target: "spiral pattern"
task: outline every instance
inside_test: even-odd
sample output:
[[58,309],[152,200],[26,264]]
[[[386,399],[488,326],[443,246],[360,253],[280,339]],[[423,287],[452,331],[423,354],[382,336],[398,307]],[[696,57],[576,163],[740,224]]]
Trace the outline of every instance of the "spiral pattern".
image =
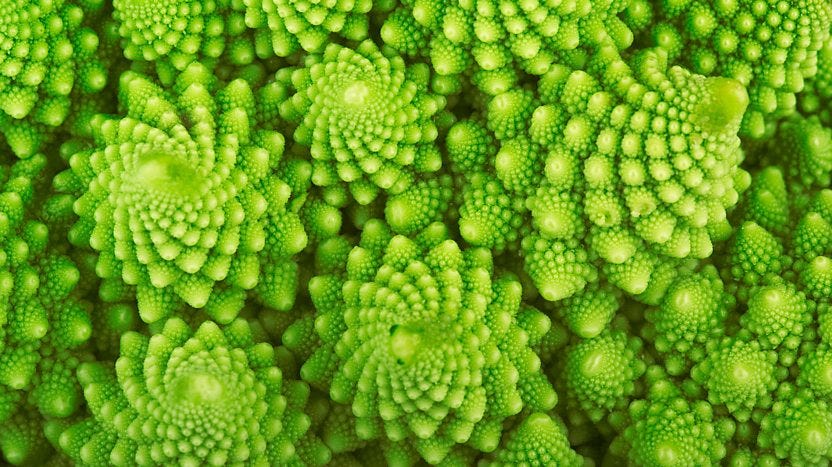
[[526,311],[541,318],[522,320],[529,330],[522,328],[518,314],[521,296],[520,284],[509,277],[492,279],[491,255],[484,249],[462,250],[442,233],[418,242],[399,235],[391,238],[386,228],[375,220],[366,226],[360,245],[351,251],[346,266],[347,277],[342,286],[337,276],[317,276],[310,281],[310,292],[319,312],[316,328],[325,344],[303,365],[302,376],[314,384],[327,387],[334,401],[351,404],[359,439],[387,438],[392,442],[405,442],[413,446],[427,462],[440,462],[454,445],[466,442],[478,450],[489,451],[498,446],[501,421],[525,408],[552,408],[557,396],[540,371],[540,359],[527,345],[544,334],[550,321],[534,309]]
[[294,134],[294,142],[309,147],[313,160],[313,183],[320,186],[332,186],[342,181],[348,184],[353,197],[362,205],[371,202],[381,190],[398,193],[410,186],[415,174],[435,172],[442,164],[440,152],[435,142],[439,132],[433,119],[445,104],[445,98],[427,92],[428,68],[421,64],[407,68],[400,56],[382,53],[372,41],[364,41],[355,50],[334,44],[329,45],[315,63],[305,69],[285,74],[287,87],[295,87],[295,93],[281,105],[280,112],[284,118],[297,124]]
[[[295,294],[297,267],[290,257],[305,248],[306,236],[297,213],[286,209],[292,189],[273,173],[282,154],[284,138],[277,132],[252,129],[256,114],[253,94],[246,83],[236,80],[219,91],[200,81],[179,83],[185,89],[176,101],[143,76],[126,72],[121,82],[121,101],[127,109],[127,116],[120,119],[97,118],[94,126],[98,143],[94,148],[71,156],[72,173],[85,189],[74,208],[81,218],[69,235],[76,244],[87,243],[100,253],[95,271],[105,280],[119,280],[135,286],[141,318],[152,323],[181,308],[182,303],[205,310],[219,322],[229,323],[241,308],[250,289],[266,305],[282,309],[291,308]],[[189,71],[199,77],[198,64]]]
[[311,419],[303,411],[309,395],[309,387],[304,383],[285,379],[276,362],[275,349],[269,344],[255,341],[250,323],[238,320],[223,328],[208,320],[194,331],[181,319],[173,318],[165,322],[162,331],[149,337],[132,331],[122,336],[120,357],[116,362],[115,373],[102,363],[84,363],[78,372],[93,417],[74,424],[62,432],[59,438],[60,445],[77,461],[88,464],[108,461],[115,465],[222,465],[230,463],[281,465],[320,465],[330,460],[329,452],[310,431]]

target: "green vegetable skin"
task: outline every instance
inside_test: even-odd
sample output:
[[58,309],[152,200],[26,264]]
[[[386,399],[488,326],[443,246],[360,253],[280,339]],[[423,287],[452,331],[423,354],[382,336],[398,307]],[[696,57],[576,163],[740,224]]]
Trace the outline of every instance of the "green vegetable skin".
[[0,4],[0,463],[16,465],[537,466],[829,465],[832,457],[832,2],[821,0],[3,0]]

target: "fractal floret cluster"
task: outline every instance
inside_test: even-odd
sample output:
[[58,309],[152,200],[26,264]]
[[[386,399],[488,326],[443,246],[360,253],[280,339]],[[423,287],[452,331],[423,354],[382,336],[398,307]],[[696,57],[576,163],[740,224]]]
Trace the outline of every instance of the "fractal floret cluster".
[[0,464],[28,466],[495,466],[822,466],[832,464],[832,2],[828,0],[0,0]]

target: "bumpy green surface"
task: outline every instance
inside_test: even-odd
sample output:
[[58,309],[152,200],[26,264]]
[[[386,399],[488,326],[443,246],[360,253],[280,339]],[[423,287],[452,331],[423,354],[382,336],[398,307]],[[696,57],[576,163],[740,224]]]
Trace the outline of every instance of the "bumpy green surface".
[[[71,458],[84,464],[107,465],[150,465],[167,464],[196,465],[236,463],[279,465],[318,465],[329,461],[330,453],[310,432],[311,419],[302,412],[310,394],[306,383],[286,379],[277,364],[274,348],[267,343],[255,341],[247,321],[238,320],[223,328],[208,320],[193,331],[183,320],[174,318],[166,322],[162,330],[150,337],[135,333],[126,333],[121,339],[121,355],[115,365],[115,371],[100,363],[84,363],[77,372],[93,417],[76,422],[61,432],[58,442]],[[303,444],[312,445],[313,449],[303,449]]]
[[40,462],[48,451],[40,425],[45,417],[64,417],[72,414],[82,403],[82,394],[73,374],[84,351],[81,346],[89,339],[92,331],[89,304],[83,302],[77,289],[80,273],[73,261],[65,255],[65,248],[50,245],[49,232],[38,207],[44,201],[45,189],[38,179],[49,173],[46,159],[41,153],[20,161],[10,154],[0,155],[0,427],[0,453],[12,463]]
[[121,39],[124,56],[132,61],[153,63],[163,76],[184,69],[190,64],[197,61],[213,67],[219,64],[242,65],[250,64],[259,55],[266,55],[256,49],[245,23],[245,16],[239,0],[212,0],[204,1],[170,0],[153,1],[147,0],[112,0],[113,11],[112,16],[116,23],[117,32]]
[[[750,106],[743,119],[742,135],[758,139],[774,130],[777,117],[795,112],[796,94],[803,90],[805,80],[816,74],[818,52],[829,38],[832,8],[827,1],[801,0],[786,2],[772,0],[764,1],[735,0],[723,1],[699,0],[678,2],[665,0],[653,3],[637,2],[648,7],[641,14],[649,17],[649,27],[644,28],[642,41],[664,48],[673,60],[700,74],[733,78],[749,88]],[[633,23],[644,22],[645,18],[634,15]]]
[[113,46],[100,41],[113,39],[105,30],[95,31],[95,22],[103,20],[104,1],[96,0],[9,0],[0,5],[0,100],[0,132],[18,157],[29,157],[38,152],[56,129],[66,122],[78,119],[86,105],[97,100],[96,96],[107,84],[110,58],[105,50]]
[[486,124],[496,140],[497,153],[490,152],[486,132],[471,122],[460,122],[449,131],[448,148],[463,177],[459,227],[462,238],[475,245],[500,249],[507,245],[515,249],[519,235],[528,273],[545,299],[555,301],[575,295],[603,271],[613,285],[634,296],[646,291],[656,266],[673,258],[706,258],[713,252],[713,242],[731,231],[725,214],[736,202],[748,176],[738,166],[742,158],[736,133],[749,98],[741,85],[734,80],[697,76],[677,67],[668,69],[664,53],[651,51],[638,55],[629,65],[609,46],[582,70],[561,65],[542,76],[534,93],[514,89],[492,98],[485,108]]
[[832,415],[826,402],[814,400],[810,394],[790,394],[782,401],[778,401],[773,407],[771,413],[766,416],[761,423],[759,442],[763,447],[772,447],[777,457],[781,459],[788,459],[792,462],[807,465],[825,465],[832,454]]
[[351,40],[365,39],[368,34],[368,13],[373,5],[373,0],[339,1],[322,2],[317,1],[276,0],[242,0],[245,4],[245,22],[248,27],[256,29],[256,43],[259,49],[269,43],[273,53],[279,56],[287,56],[301,50],[308,52],[319,52],[325,48],[332,35],[338,35]]
[[284,147],[284,137],[278,132],[258,129],[254,94],[244,81],[237,80],[220,89],[204,79],[197,64],[179,79],[180,94],[175,98],[141,75],[126,72],[121,79],[120,99],[128,113],[123,119],[98,118],[94,123],[95,139],[91,148],[71,155],[71,170],[63,184],[82,193],[73,207],[80,218],[68,235],[76,245],[88,244],[99,253],[95,272],[105,281],[121,281],[134,287],[142,320],[152,323],[182,309],[183,304],[203,309],[217,321],[229,323],[242,308],[249,291],[263,303],[279,309],[290,309],[294,301],[298,267],[290,257],[305,247],[307,239],[298,216],[290,207],[291,187],[275,174]]
[[[548,330],[549,320],[534,309],[520,309],[521,287],[512,277],[492,277],[494,268],[489,251],[481,249],[463,250],[440,229],[414,241],[402,236],[392,236],[382,222],[371,221],[366,224],[359,245],[350,251],[343,272],[313,277],[309,284],[311,297],[320,313],[314,326],[323,343],[303,366],[302,377],[327,391],[335,402],[352,405],[356,434],[359,439],[382,439],[391,451],[414,449],[432,464],[441,461],[456,444],[466,443],[479,451],[492,451],[498,444],[502,421],[526,408],[545,411],[553,407],[558,398],[541,371],[539,358],[528,346]],[[334,450],[337,439],[325,439]]]
[[623,433],[618,441],[623,444],[613,444],[613,450],[626,445],[630,448],[626,456],[629,465],[638,466],[707,465],[713,465],[719,462],[725,455],[724,443],[728,433],[714,421],[712,408],[705,402],[701,401],[692,405],[671,382],[662,378],[653,383],[647,400],[637,400],[630,405],[630,412],[633,422]]
[[378,466],[825,466],[832,458],[832,3],[817,0],[0,0],[0,464],[31,466],[137,465]]
[[329,187],[343,182],[347,184],[352,195],[359,204],[366,204],[374,200],[381,190],[399,194],[412,183],[415,173],[436,172],[442,164],[439,148],[435,143],[438,133],[433,117],[445,106],[445,99],[429,92],[427,88],[429,71],[424,65],[407,67],[402,58],[394,54],[384,53],[370,41],[364,41],[355,50],[335,45],[328,46],[321,56],[310,56],[306,69],[283,70],[277,74],[278,82],[295,91],[280,106],[280,116],[297,125],[292,135],[295,143],[308,147],[313,160],[312,180],[315,185]]
[[507,91],[518,83],[520,71],[541,76],[558,62],[559,57],[580,47],[597,47],[608,44],[624,49],[632,42],[633,34],[616,15],[627,7],[627,2],[612,0],[596,2],[583,1],[471,0],[403,0],[401,6],[388,17],[380,31],[384,42],[405,53],[429,57],[432,66],[441,77],[437,84],[450,90],[459,85],[459,74],[474,72],[471,81],[483,91],[492,95]]
[[486,461],[486,465],[494,467],[502,466],[525,465],[532,467],[540,467],[554,464],[579,467],[584,465],[584,459],[570,448],[562,422],[552,420],[549,416],[541,413],[534,413],[525,418],[520,425],[509,433],[505,445],[496,450],[492,460]]

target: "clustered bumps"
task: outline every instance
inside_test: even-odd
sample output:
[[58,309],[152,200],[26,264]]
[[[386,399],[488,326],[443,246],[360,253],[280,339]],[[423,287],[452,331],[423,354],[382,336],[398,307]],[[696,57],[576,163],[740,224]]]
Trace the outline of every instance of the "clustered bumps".
[[649,16],[650,26],[643,31],[644,41],[667,50],[669,55],[696,73],[734,78],[748,88],[751,105],[743,118],[742,135],[754,138],[761,138],[773,129],[776,117],[793,113],[796,105],[796,94],[803,90],[806,80],[816,74],[819,49],[828,41],[832,7],[825,1],[801,0],[788,2],[735,0],[723,1],[698,0],[687,2],[662,1],[651,3],[639,0],[636,4],[644,6],[632,19],[633,23],[643,22],[639,15]]
[[59,444],[76,461],[86,464],[115,465],[156,465],[160,464],[217,465],[240,463],[278,465],[319,465],[329,460],[329,451],[308,431],[312,420],[303,413],[309,394],[309,387],[304,383],[285,378],[277,363],[276,350],[268,343],[255,341],[251,327],[245,320],[238,320],[223,328],[208,320],[193,331],[183,320],[174,318],[167,321],[160,332],[149,337],[136,333],[126,333],[121,340],[121,355],[115,364],[115,372],[100,363],[84,363],[77,371],[93,417],[76,422],[60,433]]
[[77,119],[84,101],[96,101],[95,94],[100,92],[108,83],[107,55],[101,51],[108,46],[100,44],[103,36],[91,27],[104,7],[102,1],[46,0],[34,2],[27,0],[8,0],[0,8],[0,111],[0,131],[15,154],[21,157],[29,157],[38,152],[51,134],[69,120]]
[[44,155],[38,154],[23,160],[15,160],[13,156],[5,156],[0,173],[0,427],[0,448],[10,463],[42,462],[46,441],[40,426],[46,417],[65,417],[71,415],[82,403],[83,397],[74,375],[84,343],[90,338],[92,330],[88,304],[80,300],[79,269],[61,248],[50,245],[49,231],[39,207],[45,197],[39,178],[47,175],[49,170]]
[[509,433],[505,445],[496,450],[492,460],[486,460],[485,465],[492,467],[518,465],[525,465],[540,467],[556,463],[563,466],[578,467],[584,465],[585,460],[571,449],[563,425],[559,422],[542,413],[534,413],[525,418],[518,426]]
[[489,251],[481,249],[463,250],[440,229],[415,241],[402,236],[393,236],[380,221],[368,221],[358,246],[349,251],[344,272],[314,277],[309,284],[312,299],[320,313],[314,327],[323,342],[302,368],[302,377],[326,389],[334,401],[351,405],[358,437],[365,440],[385,438],[392,444],[390,456],[413,449],[432,464],[441,461],[456,444],[466,443],[478,450],[488,452],[498,445],[502,421],[527,407],[548,411],[558,399],[541,371],[540,360],[530,348],[547,331],[549,320],[533,308],[521,310],[521,285],[510,276],[492,278],[494,266]]
[[404,0],[399,8],[392,13],[381,28],[381,36],[384,42],[405,53],[428,57],[434,69],[440,77],[437,81],[440,86],[449,90],[460,87],[460,74],[474,72],[471,81],[484,92],[492,95],[507,91],[519,81],[518,70],[538,76],[546,73],[562,56],[580,47],[596,47],[606,43],[624,49],[632,42],[633,34],[616,15],[626,8],[626,2],[608,0],[599,2],[575,1],[534,2],[511,0],[496,2],[488,0],[455,0],[446,2],[427,0]]
[[[298,266],[288,258],[303,249],[307,240],[298,215],[287,207],[292,188],[273,174],[282,154],[285,138],[278,132],[253,129],[256,117],[254,94],[244,81],[234,81],[221,90],[199,80],[178,83],[184,90],[175,100],[143,76],[126,72],[121,79],[121,98],[129,113],[121,120],[96,119],[94,147],[71,155],[67,186],[84,191],[73,206],[80,218],[68,235],[78,245],[88,244],[100,253],[95,268],[100,277],[134,286],[140,315],[147,322],[155,322],[182,308],[183,304],[203,309],[216,320],[229,323],[243,306],[249,290],[261,301],[278,309],[292,308]],[[198,64],[188,70],[198,76]]]
[[326,47],[331,34],[337,34],[352,40],[361,40],[368,36],[368,18],[366,14],[373,6],[373,0],[363,0],[332,2],[316,2],[289,0],[245,0],[245,25],[255,29],[255,43],[259,54],[266,45],[271,45],[272,52],[278,56],[284,57],[302,50],[309,52],[318,52]]
[[292,134],[295,144],[306,146],[313,160],[312,182],[317,186],[332,187],[345,182],[353,198],[360,204],[369,204],[382,191],[398,194],[411,184],[416,174],[436,172],[442,164],[439,148],[435,143],[438,133],[433,117],[445,106],[445,99],[427,91],[429,69],[424,66],[407,67],[402,58],[394,54],[385,54],[370,41],[364,41],[355,50],[331,44],[321,56],[310,56],[308,68],[278,72],[278,82],[287,86],[286,101],[280,104],[280,116],[298,125]]
[[132,61],[153,63],[163,79],[197,61],[209,66],[216,66],[221,58],[234,65],[250,64],[255,57],[255,48],[248,34],[243,12],[238,8],[232,9],[233,2],[226,0],[195,1],[171,0],[152,1],[144,0],[112,0],[113,13],[124,56]]
[[[472,244],[499,248],[516,241],[524,222],[530,230],[520,243],[529,274],[545,300],[558,301],[582,291],[602,270],[613,284],[634,296],[646,292],[658,263],[675,259],[708,257],[713,251],[713,242],[729,231],[726,211],[736,204],[747,177],[738,165],[742,157],[736,132],[748,101],[744,88],[734,80],[693,75],[678,67],[668,69],[663,52],[644,52],[629,65],[609,46],[584,70],[560,66],[541,77],[535,94],[512,90],[494,97],[486,107],[487,123],[499,148],[491,164],[481,164],[478,169],[489,173],[465,182],[459,224],[461,236]],[[487,150],[470,139],[484,138],[473,122],[456,124],[449,132],[449,150],[461,162],[488,159]],[[481,207],[488,202],[490,211]]]
[[819,0],[0,0],[0,465],[552,466],[826,465],[832,462],[832,91],[832,5]]

